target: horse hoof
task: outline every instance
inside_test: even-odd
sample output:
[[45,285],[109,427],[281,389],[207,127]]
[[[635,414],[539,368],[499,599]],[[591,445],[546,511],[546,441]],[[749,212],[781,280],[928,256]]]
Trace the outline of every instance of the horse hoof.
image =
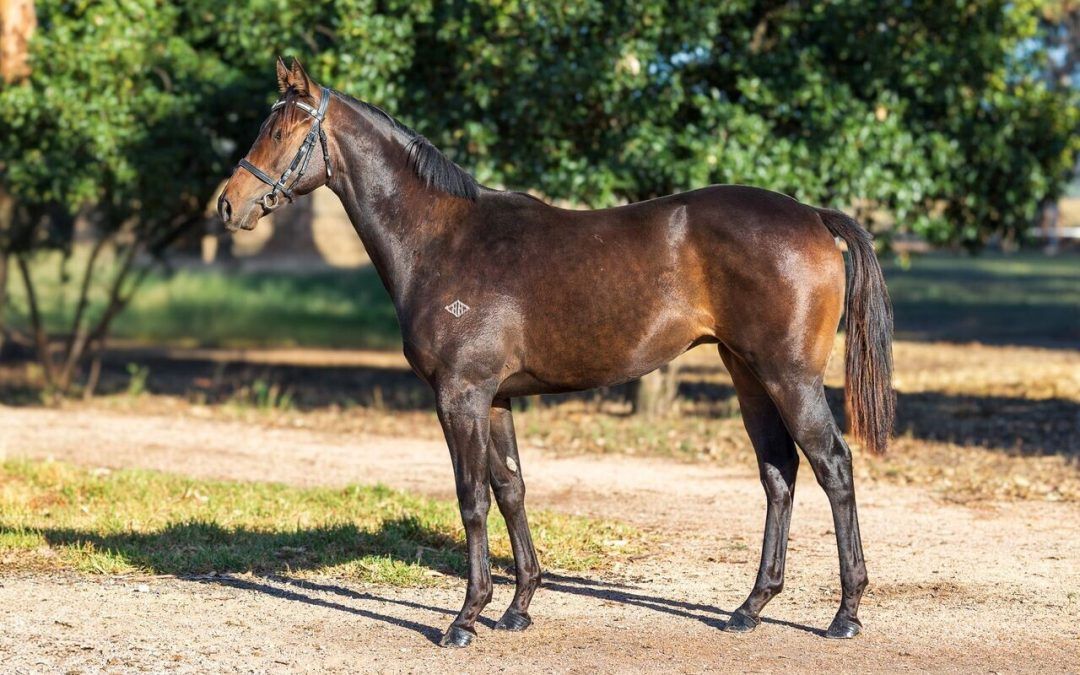
[[756,629],[760,623],[760,619],[737,611],[733,613],[723,629],[725,632],[738,633],[749,633]]
[[846,618],[838,615],[831,623],[826,633],[825,637],[832,639],[848,639],[853,638],[861,633],[862,627],[857,618]]
[[441,638],[439,644],[443,647],[460,648],[467,647],[472,641],[475,636],[475,633],[466,629],[456,626],[451,626]]
[[521,613],[508,609],[495,626],[495,630],[518,632],[523,631],[533,624],[527,613]]

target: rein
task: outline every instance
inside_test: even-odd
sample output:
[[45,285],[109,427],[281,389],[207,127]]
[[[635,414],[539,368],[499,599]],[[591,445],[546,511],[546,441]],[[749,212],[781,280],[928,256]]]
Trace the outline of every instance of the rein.
[[[321,89],[321,100],[317,109],[297,100],[295,105],[312,117],[311,126],[303,142],[287,168],[276,181],[245,158],[239,161],[238,167],[246,170],[254,176],[271,187],[271,191],[265,194],[260,201],[263,207],[269,212],[275,209],[281,204],[279,195],[283,195],[291,203],[294,199],[293,190],[304,174],[314,150],[316,141],[320,142],[324,158],[327,177],[332,177],[332,171],[325,132],[321,126],[329,102],[331,91],[326,86]],[[272,112],[285,105],[287,101],[281,100],[272,105]],[[287,184],[289,179],[296,172],[291,184]]]

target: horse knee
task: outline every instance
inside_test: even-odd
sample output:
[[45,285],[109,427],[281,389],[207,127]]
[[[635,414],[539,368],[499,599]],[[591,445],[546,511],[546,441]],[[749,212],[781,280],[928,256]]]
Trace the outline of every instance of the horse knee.
[[522,480],[517,477],[505,479],[492,475],[492,488],[500,508],[513,507],[523,503],[525,495],[525,486]]
[[490,508],[490,500],[487,496],[486,485],[484,491],[478,495],[472,489],[463,491],[458,495],[459,507],[463,523],[467,531],[471,528],[486,526],[487,518]]

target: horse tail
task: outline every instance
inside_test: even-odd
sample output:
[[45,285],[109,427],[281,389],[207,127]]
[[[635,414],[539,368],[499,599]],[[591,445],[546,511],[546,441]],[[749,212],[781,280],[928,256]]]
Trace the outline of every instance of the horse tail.
[[816,209],[827,229],[846,243],[851,260],[851,272],[847,282],[846,313],[845,406],[849,433],[876,454],[885,453],[895,418],[895,396],[891,385],[893,316],[892,307],[881,268],[875,254],[872,235],[851,217],[839,211],[828,209]]

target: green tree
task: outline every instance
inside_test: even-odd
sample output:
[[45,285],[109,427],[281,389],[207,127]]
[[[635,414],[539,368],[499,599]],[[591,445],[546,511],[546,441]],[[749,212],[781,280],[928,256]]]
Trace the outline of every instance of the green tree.
[[[221,147],[235,121],[227,94],[235,76],[215,55],[197,52],[177,32],[180,13],[175,7],[148,0],[107,3],[47,0],[37,3],[39,29],[31,43],[31,75],[23,82],[0,90],[0,181],[9,201],[0,242],[3,257],[13,256],[22,282],[35,342],[49,388],[60,394],[76,389],[86,358],[101,354],[111,321],[128,302],[155,257],[182,232],[200,219],[210,197],[226,170],[226,151]],[[61,297],[73,277],[75,298],[57,322],[49,320],[42,301],[62,302],[63,298],[41,298],[30,259],[46,250],[62,252]],[[91,241],[86,257],[75,257],[74,216],[86,220]],[[97,368],[88,371],[92,384]],[[72,275],[72,263],[82,268]]]
[[[596,207],[721,182],[748,183],[785,192],[808,202],[849,207],[887,233],[914,232],[934,242],[979,245],[993,235],[1025,231],[1039,200],[1062,186],[1078,152],[1080,119],[1075,88],[1047,85],[1048,49],[1055,25],[1076,12],[1060,0],[877,3],[853,0],[807,3],[783,1],[706,3],[687,0],[461,1],[349,0],[303,3],[274,0],[160,2],[141,0],[102,2],[39,2],[29,81],[0,90],[0,250],[13,254],[28,296],[34,287],[29,260],[39,250],[73,251],[72,214],[90,219],[95,234],[65,326],[48,325],[43,311],[31,311],[39,348],[54,388],[71,389],[85,355],[100,351],[112,317],[123,308],[151,259],[198,217],[215,187],[250,139],[274,92],[271,64],[277,54],[301,56],[316,79],[384,107],[434,140],[482,180]],[[48,334],[61,333],[63,348],[56,357]]]
[[473,155],[482,175],[506,184],[532,186],[550,195],[599,206],[720,182],[748,183],[785,192],[805,201],[851,207],[867,221],[884,212],[898,232],[911,231],[938,243],[980,244],[993,234],[1027,229],[1039,199],[1065,180],[1079,146],[1076,92],[1048,89],[1042,75],[1047,45],[1039,39],[1039,16],[1046,3],[991,1],[952,3],[924,0],[897,4],[848,1],[813,3],[735,1],[724,3],[597,1],[572,2],[439,3],[430,22],[417,23],[415,59],[407,74],[407,90],[415,96],[406,107],[421,129],[463,157]]
[[785,192],[806,201],[850,207],[893,232],[914,232],[935,242],[977,245],[993,234],[1025,229],[1039,199],[1064,181],[1079,147],[1077,92],[1047,86],[1045,75],[1053,21],[1065,22],[1061,0],[878,3],[859,0],[700,3],[688,0],[505,0],[490,2],[335,0],[319,3],[254,0],[227,4],[199,0],[183,5],[191,39],[259,82],[277,53],[302,56],[315,78],[382,106],[426,134],[484,181],[537,190],[549,196],[600,207],[720,182],[748,183]]

